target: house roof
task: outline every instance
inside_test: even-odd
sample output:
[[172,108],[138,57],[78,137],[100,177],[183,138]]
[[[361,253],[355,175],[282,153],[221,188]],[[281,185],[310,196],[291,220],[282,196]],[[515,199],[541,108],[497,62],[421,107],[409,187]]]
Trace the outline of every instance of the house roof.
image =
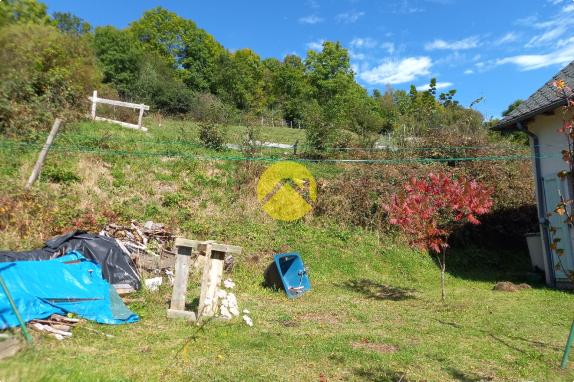
[[539,114],[553,110],[558,107],[565,104],[565,97],[559,93],[553,84],[553,82],[559,79],[563,80],[569,88],[574,89],[574,60],[564,68],[556,75],[533,94],[525,101],[510,113],[502,119],[495,129],[502,129],[512,127],[518,123],[534,117]]

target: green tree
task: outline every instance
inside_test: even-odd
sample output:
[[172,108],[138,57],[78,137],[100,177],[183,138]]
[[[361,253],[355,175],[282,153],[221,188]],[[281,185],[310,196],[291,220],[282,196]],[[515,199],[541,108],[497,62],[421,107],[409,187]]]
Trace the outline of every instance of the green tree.
[[524,102],[522,99],[519,99],[515,101],[508,106],[507,109],[502,112],[502,116],[507,116],[513,111],[517,108]]
[[233,104],[241,110],[250,110],[256,112],[260,112],[264,108],[263,85],[263,73],[261,61],[258,55],[250,49],[242,49],[221,58],[221,69],[219,73],[218,86],[218,91],[222,98]]
[[165,59],[172,67],[181,71],[181,75],[185,82],[192,90],[216,92],[215,84],[216,74],[221,57],[226,54],[225,49],[209,34],[203,30],[198,28],[194,22],[183,18],[161,7],[158,7],[144,13],[141,19],[132,23],[129,29],[140,42],[147,51],[155,52]]
[[27,23],[40,24],[49,24],[50,19],[47,13],[47,6],[44,4],[36,0],[5,0],[0,3],[0,27],[9,24],[23,24]]
[[337,95],[345,92],[354,80],[354,74],[350,65],[350,57],[348,51],[338,42],[325,41],[322,50],[318,52],[312,50],[308,51],[305,65],[308,77],[313,89],[315,98],[322,104],[328,102]]
[[54,12],[53,17],[52,23],[62,32],[67,33],[78,35],[83,35],[88,33],[92,30],[91,25],[82,19],[68,12],[64,13],[58,12]]
[[138,78],[144,55],[141,47],[138,42],[131,34],[126,31],[117,29],[111,26],[95,28],[94,42],[95,52],[103,72],[103,82],[112,84],[120,94],[125,97],[129,94],[131,87]]
[[312,89],[305,72],[305,66],[300,57],[295,55],[287,55],[284,59],[279,71],[275,79],[275,85],[278,96],[284,112],[284,118],[290,125],[299,126],[303,118],[305,107],[311,97]]

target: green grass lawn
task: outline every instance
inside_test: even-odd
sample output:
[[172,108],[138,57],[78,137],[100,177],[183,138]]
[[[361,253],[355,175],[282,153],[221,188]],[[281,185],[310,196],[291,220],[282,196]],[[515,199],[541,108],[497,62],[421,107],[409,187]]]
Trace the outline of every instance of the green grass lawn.
[[[131,219],[161,221],[182,236],[203,240],[209,238],[245,248],[230,276],[235,280],[240,309],[249,309],[255,325],[250,328],[239,319],[229,322],[211,321],[200,327],[164,317],[172,291],[166,285],[157,293],[138,292],[146,302],[130,305],[141,317],[141,323],[122,326],[108,326],[86,323],[74,329],[74,337],[62,342],[37,336],[35,346],[0,364],[0,381],[273,381],[339,381],[574,381],[574,367],[563,371],[558,367],[574,311],[573,295],[532,284],[535,288],[514,293],[492,291],[495,281],[524,281],[524,254],[453,248],[453,264],[447,264],[447,302],[440,303],[439,270],[429,256],[409,249],[396,237],[338,225],[335,221],[314,215],[292,224],[273,221],[262,212],[255,197],[253,174],[259,171],[240,162],[187,159],[177,155],[187,151],[203,155],[215,154],[199,147],[173,147],[174,157],[147,155],[121,156],[108,150],[137,149],[165,153],[157,144],[189,136],[183,122],[164,122],[162,128],[151,126],[148,134],[101,124],[86,123],[66,126],[57,144],[82,141],[82,146],[109,152],[51,151],[42,177],[32,192],[25,196],[21,190],[37,155],[37,147],[0,147],[0,249],[25,249],[37,246],[52,235],[77,227],[96,229],[107,222],[127,222]],[[288,300],[283,293],[262,288],[263,272],[275,253],[299,251],[310,270],[312,291],[297,300]],[[344,168],[328,164],[310,166],[319,180],[335,176]],[[516,267],[508,268],[481,265],[477,258],[517,258]],[[198,297],[199,275],[193,275],[190,285],[189,303]],[[114,335],[110,339],[87,328]]]

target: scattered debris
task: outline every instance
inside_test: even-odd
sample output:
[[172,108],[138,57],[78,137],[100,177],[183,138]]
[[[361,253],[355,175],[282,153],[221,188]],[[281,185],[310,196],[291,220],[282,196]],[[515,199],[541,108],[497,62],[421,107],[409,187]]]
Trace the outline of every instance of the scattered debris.
[[249,316],[245,315],[243,315],[243,319],[247,325],[251,327],[253,326],[253,322],[251,318]]
[[[219,289],[217,293],[218,302],[219,308],[219,317],[220,317],[226,320],[230,320],[234,317],[240,316],[240,312],[237,300],[235,294],[230,292],[223,289]],[[248,326],[253,326],[253,322],[249,315],[250,315],[250,311],[246,309],[242,311],[243,315],[243,319]],[[226,279],[223,284],[226,289],[230,290],[235,288],[236,284],[230,279]]]
[[154,278],[148,279],[145,280],[145,284],[146,288],[152,292],[155,292],[159,290],[159,287],[163,284],[163,280],[162,276]]
[[33,320],[28,323],[28,327],[33,330],[41,333],[49,335],[59,340],[63,340],[72,336],[71,328],[76,325],[81,321],[78,319],[70,318],[56,314],[54,314],[46,319],[39,319]]
[[493,290],[498,291],[511,292],[515,292],[526,289],[531,289],[531,286],[525,283],[519,284],[515,284],[511,282],[499,282],[494,286]]
[[175,254],[171,250],[175,237],[163,224],[147,221],[142,225],[133,219],[128,227],[116,224],[108,224],[100,233],[101,236],[114,238],[125,253],[129,255],[141,271],[145,271],[150,274],[160,275],[162,272],[167,275],[169,270],[173,275],[173,268],[175,261]]

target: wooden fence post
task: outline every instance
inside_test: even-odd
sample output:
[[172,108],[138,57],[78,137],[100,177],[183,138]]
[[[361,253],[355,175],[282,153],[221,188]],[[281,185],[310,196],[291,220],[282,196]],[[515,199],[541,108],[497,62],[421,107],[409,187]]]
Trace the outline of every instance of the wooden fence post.
[[94,90],[93,94],[91,112],[91,116],[94,121],[96,118],[97,97],[97,90]]
[[43,147],[27,183],[25,187],[26,190],[29,190],[37,179],[39,175],[44,161],[47,155],[49,149],[60,127],[61,121],[58,117],[54,123],[51,130],[46,142]]
[[142,123],[144,111],[144,104],[141,104],[140,106],[140,110],[138,122],[138,129],[141,129],[142,127]]

